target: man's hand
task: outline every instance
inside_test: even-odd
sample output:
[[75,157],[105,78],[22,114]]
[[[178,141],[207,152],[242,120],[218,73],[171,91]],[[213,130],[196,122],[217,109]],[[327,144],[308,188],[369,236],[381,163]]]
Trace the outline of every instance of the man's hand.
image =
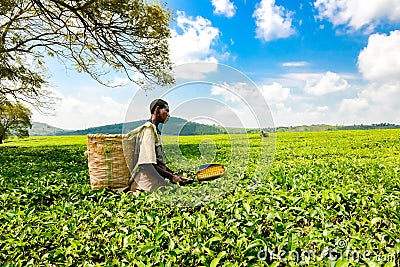
[[185,178],[177,174],[174,174],[171,180],[172,183],[179,183],[181,185],[185,185],[190,184],[194,182],[194,180],[189,178]]
[[177,174],[173,174],[172,179],[171,177],[171,182],[174,183],[181,183],[182,181],[181,176],[180,176]]
[[181,182],[178,184],[183,185],[185,185],[193,183],[194,181],[193,179],[189,178],[179,177],[181,178]]

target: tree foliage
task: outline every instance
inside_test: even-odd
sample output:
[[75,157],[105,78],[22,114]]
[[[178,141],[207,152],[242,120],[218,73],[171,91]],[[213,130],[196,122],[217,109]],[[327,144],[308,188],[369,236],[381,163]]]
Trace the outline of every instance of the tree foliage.
[[3,105],[0,105],[0,144],[10,135],[15,135],[19,137],[29,136],[28,128],[32,128],[31,121],[31,116],[32,114],[30,110],[19,103],[12,104],[8,102]]
[[55,57],[63,64],[73,63],[78,71],[87,73],[94,79],[103,85],[112,86],[110,71],[116,71],[121,72],[132,81],[142,86],[157,84],[162,86],[172,84],[174,80],[170,74],[172,66],[169,56],[168,39],[171,35],[169,25],[171,18],[170,13],[163,4],[141,0],[0,0],[0,96],[26,101],[40,107],[46,105],[51,99],[46,88],[49,84],[44,63],[45,55]]

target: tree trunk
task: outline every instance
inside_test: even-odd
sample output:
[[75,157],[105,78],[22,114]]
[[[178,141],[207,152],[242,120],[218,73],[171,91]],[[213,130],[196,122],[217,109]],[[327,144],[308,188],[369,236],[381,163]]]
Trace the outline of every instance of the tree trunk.
[[0,144],[3,144],[3,139],[4,139],[6,135],[5,133],[5,129],[6,128],[2,127],[0,129]]

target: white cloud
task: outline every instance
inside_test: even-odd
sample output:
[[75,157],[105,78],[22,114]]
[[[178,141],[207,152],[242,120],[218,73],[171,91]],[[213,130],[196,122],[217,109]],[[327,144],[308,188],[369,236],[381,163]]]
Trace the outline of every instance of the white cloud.
[[[259,125],[271,125],[270,116],[270,109],[268,99],[264,96],[263,91],[258,88],[251,83],[243,82],[238,82],[234,83],[224,83],[220,85],[213,85],[211,89],[211,96],[222,96],[222,102],[229,106],[229,110],[234,110],[236,114],[246,127],[258,127]],[[227,115],[226,120],[231,120]]]
[[286,62],[282,63],[282,66],[285,67],[300,67],[307,66],[308,64],[307,62],[303,61],[297,61],[293,62]]
[[339,107],[339,111],[341,112],[350,113],[347,115],[351,115],[360,111],[368,108],[368,102],[364,99],[358,98],[354,98],[356,99],[343,99],[340,104]]
[[[307,125],[319,123],[334,123],[334,113],[330,112],[330,107],[326,105],[322,105],[317,101],[315,96],[307,97],[300,94],[293,94],[291,89],[282,85],[281,83],[275,82],[271,84],[266,84],[262,85],[261,90],[271,109],[276,126],[301,125]],[[306,102],[310,100],[310,104]]]
[[[382,84],[372,83],[368,86],[367,86],[365,90],[361,92],[360,97],[367,99],[372,105],[380,106],[380,108],[387,108],[392,109],[391,113],[395,113],[400,115],[400,81],[398,82],[387,82]],[[386,116],[391,114],[383,114]]]
[[290,98],[290,90],[289,88],[285,88],[280,84],[276,82],[271,83],[273,84],[267,85],[263,85],[261,89],[262,92],[265,98],[271,103],[278,103],[286,100]]
[[383,122],[400,123],[400,35],[400,31],[392,31],[390,35],[380,34],[374,34],[370,36],[367,46],[360,52],[358,59],[358,67],[360,72],[369,83],[362,88],[357,97],[350,99],[344,99],[340,104],[339,111],[354,121],[354,123],[378,123]]
[[218,28],[212,26],[211,21],[200,16],[194,18],[187,16],[183,11],[177,11],[178,16],[176,20],[177,24],[176,28],[171,30],[172,32],[172,37],[169,41],[170,51],[172,61],[176,64],[179,64],[187,62],[199,61],[203,61],[215,59],[215,51],[211,48],[213,44],[217,39],[220,33]]
[[218,64],[209,64],[206,62],[217,63],[217,60],[212,57],[207,60],[208,61],[198,62],[194,62],[181,64],[176,66],[173,71],[174,75],[177,79],[196,80],[201,80],[205,79],[207,74],[209,73],[216,72],[218,68]]
[[211,88],[211,95],[215,95],[216,96],[218,95],[223,96],[224,100],[228,102],[236,103],[241,101],[241,96],[244,90],[246,90],[245,87],[246,86],[244,83],[230,84],[225,83],[221,85],[213,85]]
[[[281,75],[279,79],[274,79],[287,87],[294,88],[302,89],[303,91],[308,81],[308,87],[317,84],[327,73],[309,72],[293,72],[287,73]],[[345,80],[349,82],[352,81],[359,82],[360,78],[360,75],[356,75],[353,73],[338,73],[341,79]]]
[[321,73],[311,73],[313,72],[305,73],[300,73],[294,72],[292,73],[286,73],[282,75],[282,77],[289,80],[293,80],[306,81],[310,79],[320,79],[322,75]]
[[312,95],[319,96],[339,91],[343,91],[349,88],[350,86],[347,81],[341,78],[338,74],[329,71],[324,74],[318,79],[313,79],[307,80],[304,90],[307,93]]
[[400,81],[400,30],[396,31],[392,31],[388,37],[386,34],[374,34],[369,37],[368,44],[360,53],[358,59],[358,64],[359,70],[368,81],[391,81],[395,80]]
[[[125,86],[129,84],[132,81],[125,77],[115,77],[113,81],[111,82],[110,86],[114,86],[112,87],[117,88],[121,86]],[[139,76],[140,75],[136,75],[138,79]]]
[[298,103],[294,103],[290,104],[280,103],[281,104],[272,105],[271,109],[273,114],[276,126],[291,126],[300,125],[323,124],[337,124],[337,118],[335,113],[329,111],[329,107],[325,106],[317,106],[310,104]]
[[[281,75],[281,77],[271,84],[266,83],[259,88],[270,88],[270,95],[264,93],[273,114],[276,126],[312,124],[324,123],[334,125],[370,124],[375,123],[400,123],[400,75],[388,74],[384,71],[380,71],[379,79],[372,75],[367,76],[368,80],[354,74],[338,73],[329,72],[325,73],[289,73]],[[380,40],[381,48],[376,50],[379,56],[372,57],[373,53],[365,53],[371,56],[363,59],[367,62],[371,62],[370,67],[365,63],[365,68],[369,71],[373,71],[374,62],[384,64],[386,57],[395,57],[394,52],[397,48],[386,46],[385,42],[393,39],[393,32],[390,39],[387,35],[386,39]],[[372,52],[370,45],[366,51]],[[329,96],[333,92],[337,92],[333,97]]]
[[356,98],[342,100],[339,106],[340,115],[347,117],[352,123],[365,123],[369,124],[387,122],[400,124],[400,105],[397,104],[400,103],[400,82],[396,83],[386,83],[381,85],[374,83],[370,84],[364,88]]
[[386,21],[390,21],[392,22],[400,20],[400,0],[377,0],[373,1],[357,0],[315,0],[314,5],[318,11],[320,19],[328,19],[334,26],[338,26],[342,25],[353,30],[366,30],[366,32],[370,32],[378,25]]
[[108,124],[120,123],[124,121],[124,117],[129,104],[118,103],[110,97],[98,95],[92,95],[91,99],[83,99],[72,96],[64,96],[60,93],[56,92],[61,99],[56,108],[54,116],[47,116],[34,111],[32,120],[34,121],[46,123],[53,126],[64,129],[81,129]]
[[318,108],[317,106],[317,111],[320,112],[325,112],[329,110],[329,107],[327,106],[319,106]]
[[229,18],[234,16],[236,11],[236,7],[235,6],[231,1],[227,0],[212,0],[211,2],[215,9],[214,10],[214,14],[221,15],[223,15]]
[[275,5],[275,0],[261,0],[252,16],[256,18],[256,37],[264,40],[269,41],[282,38],[286,38],[296,33],[292,26],[292,12],[287,12],[284,7]]
[[264,85],[257,87],[249,85],[243,82],[236,83],[230,83],[232,84],[224,83],[221,85],[213,85],[211,89],[211,95],[218,95],[223,96],[224,101],[233,103],[237,103],[241,102],[246,101],[254,106],[262,106],[266,104],[274,103],[274,104],[282,102],[289,99],[291,96],[289,88],[286,88],[277,82],[273,82],[272,84]]
[[[276,126],[293,125],[302,125],[320,123],[329,123],[336,124],[336,113],[329,111],[332,109],[327,105],[315,104],[319,102],[316,102],[308,104],[304,102],[304,97],[299,97],[299,95],[293,95],[290,88],[285,87],[281,84],[277,82],[273,82],[270,84],[259,85],[259,91],[246,85],[245,83],[225,84],[221,86],[213,86],[211,91],[212,95],[217,95],[222,96],[224,102],[231,104],[238,108],[233,109],[243,121],[250,121],[253,115],[249,111],[248,106],[242,104],[247,100],[251,109],[259,118],[266,115],[271,110]],[[230,120],[228,114],[226,114],[226,120]],[[223,110],[219,110],[218,112],[219,116]],[[248,124],[254,127],[255,124]],[[315,98],[313,95],[311,98]]]
[[[232,103],[219,98],[215,95],[206,98],[192,99],[180,104],[178,108],[174,110],[174,114],[187,120],[195,122],[206,121],[226,127],[257,127],[257,115],[252,105],[248,106],[244,101]],[[267,117],[264,111],[263,118]]]

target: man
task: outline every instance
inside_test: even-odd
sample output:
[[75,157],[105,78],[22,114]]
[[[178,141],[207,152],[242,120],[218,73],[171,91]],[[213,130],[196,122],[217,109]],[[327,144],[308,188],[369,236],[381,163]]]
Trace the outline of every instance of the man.
[[169,107],[167,102],[161,99],[156,99],[151,102],[150,106],[151,118],[145,125],[144,129],[139,137],[139,154],[138,161],[139,171],[135,174],[133,183],[131,183],[130,190],[134,192],[138,190],[150,192],[163,187],[170,185],[165,179],[169,179],[173,183],[178,183],[182,185],[188,184],[193,182],[193,179],[184,178],[170,170],[166,165],[166,158],[162,148],[161,132],[158,128],[159,123],[165,123],[169,118]]

